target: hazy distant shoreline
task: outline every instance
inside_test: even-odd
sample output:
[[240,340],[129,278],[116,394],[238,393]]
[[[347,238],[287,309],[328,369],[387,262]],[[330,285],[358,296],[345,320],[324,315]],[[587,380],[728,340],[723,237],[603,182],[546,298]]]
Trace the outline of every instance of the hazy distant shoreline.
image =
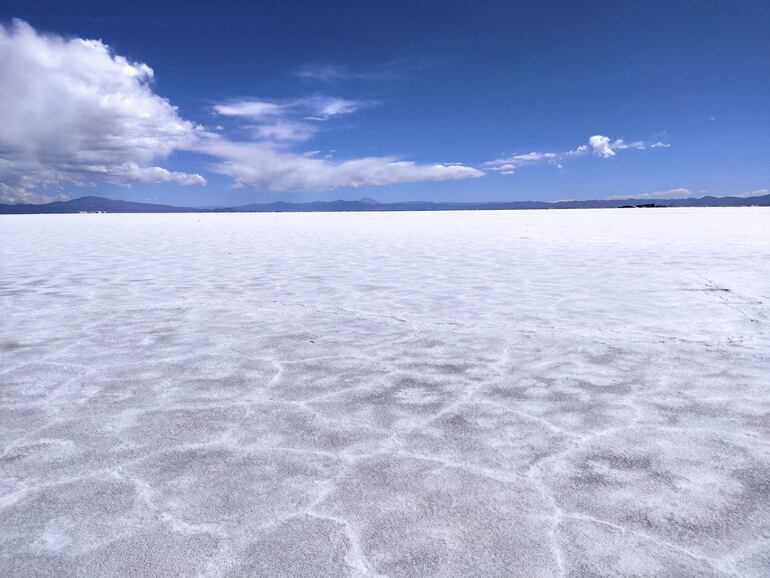
[[61,214],[102,212],[109,213],[166,213],[277,212],[374,212],[494,210],[560,209],[611,208],[713,207],[770,206],[770,194],[753,197],[707,197],[678,199],[632,199],[565,201],[550,202],[534,201],[490,202],[471,203],[459,202],[434,202],[424,201],[381,203],[370,199],[305,202],[295,203],[279,201],[268,203],[247,204],[242,206],[209,208],[181,207],[170,205],[134,202],[90,196],[44,204],[0,204],[0,214]]

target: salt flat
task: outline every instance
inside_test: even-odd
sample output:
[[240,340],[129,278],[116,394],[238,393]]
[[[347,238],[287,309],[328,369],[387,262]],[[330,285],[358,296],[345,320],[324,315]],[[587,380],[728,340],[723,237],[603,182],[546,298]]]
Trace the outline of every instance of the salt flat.
[[49,215],[0,217],[0,289],[2,294],[0,440],[0,575],[7,576],[279,575],[284,576],[768,576],[770,560],[770,210],[758,208],[338,214]]

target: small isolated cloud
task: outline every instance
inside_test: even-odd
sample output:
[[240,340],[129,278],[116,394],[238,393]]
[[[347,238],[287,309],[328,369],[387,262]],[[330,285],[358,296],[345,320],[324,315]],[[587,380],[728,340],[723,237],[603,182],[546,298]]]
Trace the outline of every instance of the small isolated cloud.
[[649,145],[643,141],[636,141],[627,143],[622,139],[618,139],[611,141],[608,136],[598,135],[590,136],[589,143],[595,155],[602,158],[609,158],[615,156],[617,150],[644,150],[649,147],[654,148],[664,147],[669,148],[669,144],[658,142],[653,145]]
[[354,113],[373,104],[369,102],[342,98],[316,95],[308,97],[282,101],[271,101],[256,99],[241,99],[215,104],[213,110],[217,115],[242,119],[250,121],[244,128],[251,130],[256,139],[276,142],[305,141],[313,137],[320,129],[320,123],[335,118]]
[[301,103],[312,113],[305,117],[314,120],[327,120],[331,118],[353,113],[371,104],[363,101],[352,100],[340,98],[328,97],[309,97],[311,98],[302,99]]
[[113,173],[118,175],[128,181],[135,182],[148,182],[153,183],[170,182],[174,182],[183,186],[200,185],[205,185],[207,181],[200,175],[174,171],[170,171],[161,167],[142,167],[134,163],[127,163],[119,167],[113,169]]
[[610,140],[608,137],[600,135],[594,135],[589,138],[589,143],[595,155],[604,158],[615,156],[615,152],[610,145]]
[[148,182],[174,181],[182,185],[205,184],[201,175],[169,171],[153,164],[195,139],[196,126],[179,117],[176,109],[165,99],[154,94],[150,88],[154,72],[149,66],[115,55],[100,41],[41,34],[24,22],[16,20],[9,28],[0,24],[0,180],[5,186],[5,191],[15,190],[17,195],[26,195],[35,188],[56,188],[66,184],[81,186],[103,181],[124,185],[137,181]]
[[633,194],[615,195],[607,197],[608,200],[644,199],[645,200],[673,198],[686,198],[691,197],[695,194],[687,188],[674,188],[672,189],[650,192],[639,193]]
[[334,64],[322,64],[317,63],[313,64],[307,64],[297,69],[293,74],[300,78],[317,81],[325,83],[330,83],[341,80],[345,80],[357,77],[349,68]]
[[280,118],[297,117],[315,120],[327,120],[331,118],[353,113],[373,104],[369,102],[326,96],[312,96],[284,101],[272,101],[257,99],[241,99],[215,104],[213,109],[218,115],[247,118],[253,121],[262,121]]
[[626,142],[622,139],[612,140],[608,137],[603,135],[594,135],[589,138],[588,143],[580,145],[575,148],[565,152],[532,152],[521,154],[515,154],[511,156],[486,162],[484,166],[490,170],[506,175],[514,174],[518,168],[528,165],[539,164],[548,164],[561,169],[563,166],[562,161],[571,158],[584,156],[591,152],[599,158],[612,158],[621,150],[644,150],[648,148],[668,148],[670,144],[659,142],[649,144],[643,141]]
[[214,110],[217,114],[225,116],[236,116],[249,118],[253,120],[260,120],[281,115],[288,105],[254,99],[247,99],[245,100],[236,100],[224,103],[214,105]]
[[523,166],[545,162],[554,164],[558,157],[557,153],[543,152],[529,152],[531,153],[518,154],[505,158],[487,162],[484,164],[488,169],[499,172],[506,175],[514,174],[517,169]]
[[330,62],[314,62],[308,63],[294,70],[292,75],[305,80],[329,84],[347,81],[379,81],[399,79],[407,77],[412,73],[436,66],[439,62],[432,58],[417,57],[413,57],[396,59],[368,66],[365,70],[352,68],[348,66]]

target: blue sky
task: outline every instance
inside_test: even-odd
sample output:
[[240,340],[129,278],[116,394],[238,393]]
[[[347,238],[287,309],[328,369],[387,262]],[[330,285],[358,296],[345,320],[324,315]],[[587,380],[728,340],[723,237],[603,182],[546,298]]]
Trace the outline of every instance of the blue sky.
[[[39,200],[88,194],[187,205],[229,205],[278,199],[305,200],[372,197],[378,200],[544,200],[606,198],[612,196],[686,196],[747,194],[770,187],[770,2],[753,2],[330,2],[21,2],[6,0],[0,7],[3,35],[0,49],[0,153],[0,192],[8,198]],[[120,86],[113,81],[123,61],[132,67]],[[79,39],[97,40],[102,44],[70,44]]]

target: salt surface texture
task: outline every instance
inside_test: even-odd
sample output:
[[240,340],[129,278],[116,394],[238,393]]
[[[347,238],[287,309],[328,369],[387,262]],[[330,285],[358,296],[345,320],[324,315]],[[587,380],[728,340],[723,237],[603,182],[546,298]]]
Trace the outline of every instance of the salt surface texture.
[[693,209],[341,214],[69,215],[0,217],[0,265],[2,298],[0,440],[0,574],[6,576],[249,575],[528,576],[766,576],[770,575],[770,209]]

